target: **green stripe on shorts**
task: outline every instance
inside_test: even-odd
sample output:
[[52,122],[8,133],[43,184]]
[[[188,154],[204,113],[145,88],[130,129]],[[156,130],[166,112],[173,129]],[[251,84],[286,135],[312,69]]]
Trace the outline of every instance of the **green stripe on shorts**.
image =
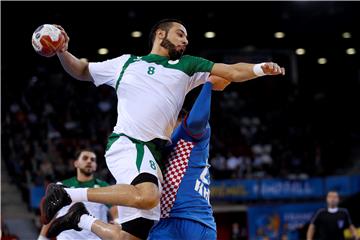
[[118,134],[117,133],[113,133],[109,136],[108,141],[106,148],[106,152],[107,151],[111,148],[112,144],[122,136],[124,136],[128,138],[133,144],[134,142],[137,151],[136,164],[138,171],[140,171],[140,167],[141,167],[144,155],[144,147],[145,143],[141,141],[130,137],[122,133]]
[[137,151],[136,164],[138,171],[140,171],[140,167],[141,167],[144,155],[144,146],[146,145],[150,151],[161,170],[164,173],[165,168],[164,163],[160,160],[162,160],[162,155],[161,151],[157,148],[155,144],[150,141],[148,142],[144,142],[140,140],[135,139],[126,135],[127,134],[119,133],[121,134],[116,133],[112,133],[108,138],[108,142],[106,147],[106,151],[108,151],[111,147],[114,142],[122,136],[124,136],[128,138],[133,144],[134,142]]
[[140,172],[140,167],[141,167],[144,155],[144,144],[142,143],[135,143],[137,151],[136,165],[139,172]]

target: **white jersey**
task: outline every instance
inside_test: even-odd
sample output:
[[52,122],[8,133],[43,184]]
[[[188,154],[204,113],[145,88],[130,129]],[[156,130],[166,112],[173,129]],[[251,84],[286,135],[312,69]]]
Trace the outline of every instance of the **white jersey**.
[[123,133],[129,136],[142,141],[148,141],[157,138],[169,140],[185,98],[186,94],[195,87],[205,82],[209,75],[214,63],[205,59],[186,55],[175,61],[171,61],[166,57],[153,54],[140,57],[132,55],[124,55],[107,61],[89,64],[89,70],[96,86],[106,84],[116,89],[118,101],[117,110],[118,114],[116,126],[114,128],[114,133]]
[[[60,233],[56,238],[58,240],[100,240],[100,238],[96,235],[90,231],[86,230],[77,231],[75,230],[68,230]],[[68,179],[58,183],[70,188],[74,188],[87,187],[92,188],[109,186],[107,183],[98,179],[94,179],[90,181],[86,182],[80,182],[74,177],[69,179]],[[89,213],[98,219],[106,223],[107,221],[107,217],[108,207],[103,204],[91,202],[83,202],[85,206]],[[66,206],[59,210],[59,214],[56,217],[62,216],[66,214],[68,210],[73,204]]]

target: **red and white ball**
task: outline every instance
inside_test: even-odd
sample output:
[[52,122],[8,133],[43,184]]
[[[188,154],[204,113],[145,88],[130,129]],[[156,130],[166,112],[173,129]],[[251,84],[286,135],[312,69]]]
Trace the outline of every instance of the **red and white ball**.
[[46,57],[51,57],[55,55],[58,50],[62,47],[65,41],[65,38],[61,32],[62,31],[53,25],[49,24],[45,24],[40,26],[34,31],[34,32],[32,36],[32,45],[35,51],[39,54]]

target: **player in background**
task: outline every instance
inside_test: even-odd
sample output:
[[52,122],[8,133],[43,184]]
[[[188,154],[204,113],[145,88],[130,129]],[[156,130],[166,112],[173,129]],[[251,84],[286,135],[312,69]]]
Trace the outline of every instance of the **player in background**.
[[[119,214],[124,234],[130,239],[146,239],[152,226],[160,217],[160,198],[161,186],[159,181],[162,177],[163,164],[161,160],[161,150],[169,141],[186,94],[195,87],[204,83],[210,74],[222,77],[233,82],[241,82],[265,75],[280,75],[286,72],[275,63],[247,64],[248,63],[229,64],[215,63],[208,60],[183,54],[188,44],[186,28],[179,20],[161,20],[151,29],[150,39],[152,47],[150,54],[143,56],[135,56],[128,53],[107,61],[96,63],[88,63],[80,60],[68,52],[69,38],[64,30],[59,26],[66,39],[64,47],[59,50],[57,54],[63,67],[70,75],[79,80],[93,82],[96,86],[107,84],[115,89],[118,99],[118,116],[116,125],[109,139],[105,156],[108,168],[118,183],[112,186],[100,188],[79,188],[75,189],[63,188],[56,185],[49,185],[48,193],[41,207],[42,222],[47,223],[51,221],[59,209],[71,202],[78,202],[87,201],[115,205],[119,205]],[[55,204],[51,204],[50,199],[58,199]]]
[[[172,139],[173,144],[167,148],[172,154],[165,172],[165,183],[161,200],[162,218],[158,224],[153,228],[149,239],[205,239],[207,240],[216,239],[216,227],[209,201],[209,186],[210,182],[208,170],[209,165],[208,163],[210,135],[209,118],[210,114],[211,94],[211,90],[223,90],[230,82],[219,77],[210,76],[208,81],[204,85],[191,110],[188,116],[183,119],[180,113],[178,120],[177,127],[173,134]],[[75,209],[81,209],[81,211],[77,211],[70,209],[64,218],[58,218],[53,221],[48,232],[48,237],[55,237],[60,233],[69,229],[82,228],[79,219],[93,218],[86,211],[85,206],[81,203],[75,203]],[[91,226],[87,226],[90,230],[102,239],[122,240],[121,228],[104,222],[100,219],[96,219]],[[182,171],[174,175],[174,169],[183,165]],[[185,152],[182,147],[187,147],[188,151],[187,155],[181,156]],[[69,225],[67,221],[70,217],[74,219]],[[175,203],[170,205],[170,199],[175,199]],[[182,180],[178,182],[180,176],[183,176]],[[177,191],[176,201],[174,195]],[[169,215],[167,211],[172,208]],[[189,140],[187,143],[183,140]]]
[[[99,179],[95,178],[94,174],[97,168],[96,156],[94,152],[90,150],[82,150],[76,153],[75,158],[74,165],[76,169],[76,176],[62,181],[58,183],[66,187],[71,188],[82,188],[80,187],[94,188],[108,186],[109,184]],[[69,208],[73,209],[74,212],[79,213],[88,213],[105,222],[107,222],[108,216],[108,211],[110,214],[112,219],[116,219],[118,216],[116,207],[112,207],[109,212],[108,206],[98,203],[84,202],[86,209],[85,208],[82,209],[74,205],[70,206],[66,206],[61,209],[57,217],[60,218],[68,212]],[[71,230],[63,232],[57,236],[57,240],[91,239],[94,240],[100,239],[94,234],[89,231],[85,230],[79,232],[80,228],[75,228],[75,230]],[[50,224],[43,226],[39,235],[38,240],[43,240],[50,239],[46,237],[48,229]],[[77,221],[77,218],[70,218],[68,222],[64,223],[64,225],[68,224],[73,221]],[[117,225],[109,224],[113,228],[122,228]],[[56,198],[51,200],[56,201]]]
[[337,191],[329,191],[326,198],[327,205],[327,209],[323,208],[318,210],[311,220],[307,233],[307,240],[313,240],[315,232],[316,230],[319,234],[320,240],[345,240],[344,233],[345,228],[349,228],[353,238],[356,240],[360,239],[359,238],[355,227],[352,223],[348,210],[343,208],[338,208],[338,206],[340,199]]

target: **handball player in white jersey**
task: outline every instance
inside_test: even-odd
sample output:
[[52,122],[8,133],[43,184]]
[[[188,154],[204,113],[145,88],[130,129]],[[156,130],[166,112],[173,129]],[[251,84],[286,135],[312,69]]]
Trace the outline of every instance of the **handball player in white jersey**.
[[[272,62],[253,64],[244,63],[230,64],[217,63],[198,57],[183,55],[189,42],[186,28],[178,19],[166,19],[157,23],[150,32],[151,52],[144,56],[137,56],[130,54],[124,54],[116,58],[101,62],[88,63],[80,60],[68,51],[69,38],[64,29],[58,25],[66,39],[64,46],[56,53],[66,72],[78,80],[91,82],[97,86],[105,84],[115,89],[118,99],[117,122],[108,142],[105,155],[107,166],[117,182],[116,185],[98,188],[80,188],[72,189],[53,184],[48,187],[46,196],[42,202],[41,209],[41,215],[43,223],[49,223],[60,209],[69,202],[80,202],[87,201],[115,205],[119,205],[119,217],[122,228],[120,239],[146,239],[152,226],[160,217],[160,208],[159,203],[161,188],[162,171],[164,164],[161,160],[161,150],[169,140],[185,98],[186,94],[194,88],[204,83],[210,74],[224,78],[232,82],[241,82],[267,75],[278,75],[285,74],[285,70]],[[87,226],[91,226],[96,220],[89,217]],[[55,202],[49,201],[54,198],[59,200]]]

